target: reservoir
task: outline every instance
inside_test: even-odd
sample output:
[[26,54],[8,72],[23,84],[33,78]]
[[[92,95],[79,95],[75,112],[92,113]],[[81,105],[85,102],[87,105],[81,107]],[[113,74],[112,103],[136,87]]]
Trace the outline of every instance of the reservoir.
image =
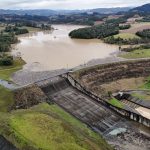
[[81,28],[84,26],[72,25],[53,25],[54,30],[50,31],[39,31],[41,32],[27,34],[19,37],[20,43],[15,46],[15,51],[14,49],[13,53],[20,53],[24,61],[25,59],[26,65],[23,67],[25,68],[36,71],[43,71],[60,69],[65,68],[71,68],[84,64],[89,61],[95,59],[104,58],[110,56],[111,53],[118,51],[118,46],[110,45],[106,44],[101,41],[97,39],[88,40],[78,39],[71,39],[68,35],[69,32],[75,29]]

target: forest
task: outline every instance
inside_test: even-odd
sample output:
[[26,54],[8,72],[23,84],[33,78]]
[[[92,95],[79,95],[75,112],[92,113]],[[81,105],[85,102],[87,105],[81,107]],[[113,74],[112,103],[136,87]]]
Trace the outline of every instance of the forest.
[[72,38],[89,39],[93,39],[95,38],[102,39],[106,37],[114,35],[119,33],[119,29],[118,24],[107,23],[105,24],[99,25],[86,28],[82,28],[75,30],[73,30],[73,31],[69,33],[69,36]]

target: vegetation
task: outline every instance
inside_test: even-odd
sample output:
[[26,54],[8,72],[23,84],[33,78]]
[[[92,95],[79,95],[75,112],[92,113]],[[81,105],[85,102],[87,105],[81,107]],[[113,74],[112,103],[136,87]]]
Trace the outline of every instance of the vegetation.
[[137,50],[136,50],[129,52],[128,53],[119,55],[121,57],[129,59],[143,58],[147,58],[150,57],[150,49],[139,49]]
[[135,39],[135,38],[139,39],[140,37],[134,34],[130,33],[122,33],[115,35],[114,38],[120,38],[124,40],[126,40]]
[[90,26],[94,25],[94,22],[97,21],[101,21],[108,15],[102,14],[100,14],[96,12],[90,14],[88,13],[80,13],[76,14],[75,12],[75,14],[59,15],[51,16],[50,19],[49,23],[52,24],[67,24],[65,23],[73,24],[86,25],[90,25]]
[[136,46],[132,47],[132,46],[125,48],[121,48],[121,51],[127,52],[131,52],[135,50],[146,49],[150,49],[150,44],[146,44],[144,45]]
[[123,108],[124,107],[123,103],[122,103],[118,100],[114,98],[110,100],[109,99],[108,103],[114,106],[119,108]]
[[7,112],[9,108],[13,103],[13,92],[9,91],[10,90],[3,88],[5,87],[0,86],[0,112]]
[[143,38],[149,38],[150,40],[150,29],[145,29],[142,31],[140,31],[135,34]]
[[[18,25],[26,26],[31,27],[39,27],[39,24],[43,23],[43,22],[47,24],[72,24],[89,25],[94,25],[95,20],[96,21],[99,21],[108,16],[104,14],[94,13],[90,13],[92,14],[79,12],[78,13],[74,13],[68,14],[69,13],[63,14],[57,14],[48,16],[36,15],[22,15],[4,14],[0,15],[0,21],[7,24],[8,23],[14,23]],[[42,13],[43,15],[43,11],[42,9]],[[7,19],[9,16],[9,20]]]
[[30,32],[25,28],[21,28],[21,29],[15,26],[9,26],[11,25],[7,26],[6,26],[4,31],[7,32],[11,33],[12,32],[16,33],[14,34],[16,35],[28,33]]
[[146,80],[145,84],[141,87],[145,89],[150,89],[150,78],[149,76]]
[[150,22],[150,16],[146,16],[144,17],[140,20],[137,21],[139,22]]
[[8,66],[13,65],[14,61],[13,63],[13,57],[8,55],[4,55],[6,56],[0,57],[0,66]]
[[26,63],[21,59],[16,59],[15,61],[14,59],[13,65],[9,66],[0,66],[0,79],[7,80],[9,81],[12,74],[17,71],[23,68],[21,67]]
[[106,21],[107,24],[111,24],[109,23],[113,24],[117,24],[118,25],[122,23],[126,23],[127,19],[122,17],[121,17],[117,19],[110,19]]
[[18,42],[17,36],[16,38],[15,35],[12,33],[4,34],[6,33],[1,32],[0,35],[0,52],[6,52],[10,51],[11,47],[11,44],[14,44]]
[[129,24],[127,25],[120,25],[119,28],[121,30],[125,30],[130,28],[132,26]]
[[[140,38],[133,34],[127,34],[126,33],[118,35],[115,37],[116,36],[111,36],[109,37],[104,39],[104,42],[110,44],[126,45],[131,45],[142,44],[146,44],[150,42],[150,40],[148,39]],[[119,36],[121,35],[121,37]]]
[[14,144],[21,150],[53,149],[70,150],[106,150],[111,150],[111,149],[107,144],[104,139],[97,134],[93,132],[93,131],[86,127],[86,125],[82,123],[67,113],[57,106],[55,105],[49,105],[45,103],[44,103],[27,110],[21,110],[15,111],[8,115],[4,117],[0,117],[0,120],[3,120],[3,122],[0,122],[0,127],[2,127],[3,128],[2,133],[6,138]]
[[97,38],[101,39],[109,36],[114,35],[119,33],[119,30],[118,25],[114,24],[103,24],[101,25],[95,26],[86,28],[76,29],[78,30],[73,30],[73,31],[69,33],[69,36],[72,38],[90,39]]
[[131,95],[134,97],[136,97],[143,100],[149,101],[150,99],[150,92],[144,92],[142,93],[132,93]]

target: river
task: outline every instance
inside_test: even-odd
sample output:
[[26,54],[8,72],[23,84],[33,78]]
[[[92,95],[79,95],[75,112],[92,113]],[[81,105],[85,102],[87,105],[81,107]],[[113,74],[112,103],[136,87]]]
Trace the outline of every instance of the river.
[[28,34],[19,37],[20,41],[20,43],[15,46],[15,51],[14,49],[13,53],[20,53],[22,57],[26,62],[27,63],[24,68],[29,69],[33,71],[40,71],[53,70],[65,68],[71,68],[87,62],[93,59],[103,58],[107,57],[112,53],[117,51],[118,47],[113,45],[109,45],[104,43],[101,41],[96,39],[90,40],[75,39],[71,39],[68,35],[69,32],[75,29],[83,27],[84,26],[70,25],[53,25],[53,26],[55,30],[51,31],[40,32]]

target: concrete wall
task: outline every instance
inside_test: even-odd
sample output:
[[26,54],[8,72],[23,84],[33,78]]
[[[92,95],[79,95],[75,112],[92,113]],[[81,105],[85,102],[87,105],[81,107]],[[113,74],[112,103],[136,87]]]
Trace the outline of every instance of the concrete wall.
[[72,75],[77,79],[80,80],[81,83],[86,84],[90,86],[94,86],[102,84],[107,83],[121,79],[137,77],[141,77],[149,76],[150,74],[150,60],[142,60],[140,61],[135,61],[127,62],[115,63],[103,65],[101,65],[87,69],[79,71],[80,72],[76,72]]
[[129,119],[133,120],[142,124],[148,127],[150,127],[150,120],[144,117],[129,110],[118,108],[111,105],[107,102],[107,100],[101,98],[96,95],[90,91],[89,91],[84,87],[76,80],[72,77],[72,76],[68,75],[66,76],[69,81],[73,87],[74,87],[81,91],[87,95],[91,97],[97,101],[101,103],[102,103],[109,108],[113,109],[115,111],[121,115]]

